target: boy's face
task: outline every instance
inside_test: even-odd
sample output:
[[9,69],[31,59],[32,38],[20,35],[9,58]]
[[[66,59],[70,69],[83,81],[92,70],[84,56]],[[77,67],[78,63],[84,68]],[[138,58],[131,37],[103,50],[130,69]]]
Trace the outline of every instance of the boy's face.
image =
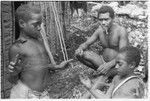
[[119,53],[116,58],[116,64],[115,68],[117,68],[118,74],[119,75],[125,75],[131,72],[132,70],[131,66],[132,68],[132,66],[126,62],[126,53]]
[[24,26],[22,28],[25,33],[29,36],[35,38],[36,38],[40,37],[40,33],[42,20],[42,14],[37,14],[31,13],[30,17],[31,15],[31,19],[26,22],[24,22]]
[[99,14],[99,20],[102,26],[102,28],[106,29],[107,30],[110,26],[112,22],[113,19],[111,18],[109,13],[107,12],[108,13],[103,13]]

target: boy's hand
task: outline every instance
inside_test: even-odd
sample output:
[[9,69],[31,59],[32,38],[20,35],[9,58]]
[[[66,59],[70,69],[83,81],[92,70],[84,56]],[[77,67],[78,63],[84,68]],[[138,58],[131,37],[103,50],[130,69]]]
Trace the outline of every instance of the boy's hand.
[[83,54],[83,49],[79,48],[75,51],[76,56],[77,55],[82,56]]
[[60,70],[61,69],[65,69],[64,68],[68,67],[69,64],[72,60],[73,62],[73,59],[69,59],[69,60],[61,62],[59,65]]
[[81,83],[89,89],[92,88],[91,80],[85,75],[82,74],[80,75],[79,76]]
[[21,70],[21,67],[18,67],[17,64],[18,64],[22,61],[19,59],[19,55],[18,53],[15,57],[14,61],[11,61],[8,67],[8,71],[11,73],[13,73]]

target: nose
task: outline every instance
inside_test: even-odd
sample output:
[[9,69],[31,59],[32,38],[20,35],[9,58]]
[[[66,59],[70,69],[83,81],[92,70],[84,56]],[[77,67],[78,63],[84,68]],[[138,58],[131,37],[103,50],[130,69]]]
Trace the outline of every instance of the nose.
[[41,26],[39,25],[37,29],[39,32],[41,30]]
[[118,70],[119,66],[117,63],[115,67],[116,68],[117,68]]
[[106,21],[104,20],[102,20],[102,25],[105,25],[106,23]]

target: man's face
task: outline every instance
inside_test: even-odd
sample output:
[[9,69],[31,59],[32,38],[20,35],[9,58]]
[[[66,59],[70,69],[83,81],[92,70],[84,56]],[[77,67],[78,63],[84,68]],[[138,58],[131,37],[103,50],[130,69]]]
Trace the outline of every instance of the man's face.
[[103,13],[99,14],[99,20],[102,26],[102,28],[106,29],[107,30],[110,26],[111,24],[113,19],[111,18],[109,13]]
[[129,73],[130,70],[131,72],[131,65],[129,65],[126,61],[126,54],[124,53],[119,53],[116,58],[116,64],[115,68],[117,68],[118,74],[119,75],[125,75]]
[[23,29],[24,30],[27,35],[28,33],[28,36],[35,38],[36,38],[40,37],[40,33],[42,20],[42,15],[41,14],[37,14],[31,13],[31,19],[26,22],[25,21],[25,25]]

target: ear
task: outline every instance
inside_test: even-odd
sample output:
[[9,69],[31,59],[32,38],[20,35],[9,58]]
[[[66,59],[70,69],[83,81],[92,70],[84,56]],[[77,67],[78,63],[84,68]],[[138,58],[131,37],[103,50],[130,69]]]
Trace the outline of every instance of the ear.
[[19,25],[21,28],[25,27],[25,20],[24,22],[21,18],[19,21]]
[[133,62],[130,64],[130,68],[135,68],[136,64],[137,63]]

